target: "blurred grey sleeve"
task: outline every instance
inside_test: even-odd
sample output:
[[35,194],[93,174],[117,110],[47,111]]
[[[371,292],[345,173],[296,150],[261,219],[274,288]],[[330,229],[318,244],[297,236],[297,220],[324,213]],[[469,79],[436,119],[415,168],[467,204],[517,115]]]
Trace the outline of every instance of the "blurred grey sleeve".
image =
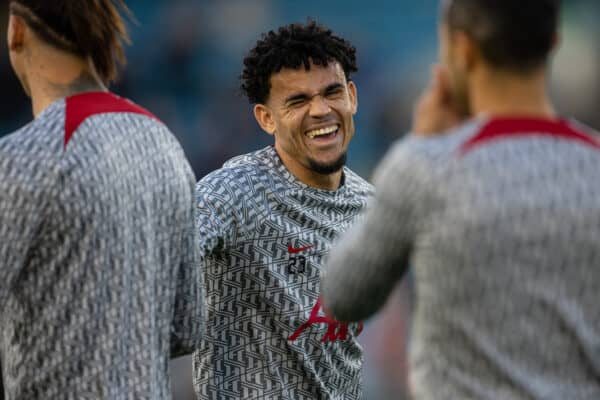
[[7,153],[0,145],[0,316],[2,315],[5,304],[15,280],[25,264],[34,240],[42,222],[43,211],[52,197],[45,188],[45,184],[52,184],[44,181],[38,182],[32,177],[32,168],[35,172],[36,165],[23,157],[15,158],[13,154]]
[[206,306],[205,289],[200,254],[197,244],[197,233],[195,229],[195,212],[192,207],[189,214],[189,219],[186,223],[182,239],[182,263],[180,264],[176,280],[176,293],[171,333],[171,357],[176,357],[192,353],[200,344],[206,328]]
[[419,204],[423,204],[423,175],[427,173],[427,167],[412,156],[404,141],[400,141],[390,150],[376,170],[374,181],[376,193],[364,216],[340,238],[330,253],[322,280],[322,293],[324,305],[327,312],[340,321],[353,322],[368,318],[380,309],[385,303],[390,293],[406,271],[411,251],[417,232],[417,225],[419,217]]

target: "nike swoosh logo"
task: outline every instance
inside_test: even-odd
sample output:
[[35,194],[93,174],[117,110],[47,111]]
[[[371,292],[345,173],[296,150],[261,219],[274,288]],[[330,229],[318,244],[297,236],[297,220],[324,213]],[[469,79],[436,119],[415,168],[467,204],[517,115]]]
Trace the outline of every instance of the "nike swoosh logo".
[[294,254],[299,253],[305,251],[314,247],[313,245],[302,247],[296,248],[294,247],[290,244],[288,244],[288,253],[290,254]]

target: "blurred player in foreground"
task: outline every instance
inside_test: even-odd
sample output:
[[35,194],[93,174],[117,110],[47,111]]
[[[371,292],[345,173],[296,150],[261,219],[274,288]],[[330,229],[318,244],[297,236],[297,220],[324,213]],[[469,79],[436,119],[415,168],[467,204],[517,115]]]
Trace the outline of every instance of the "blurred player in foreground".
[[202,281],[194,255],[194,176],[174,135],[148,111],[107,91],[104,85],[115,79],[117,64],[124,62],[122,42],[127,37],[119,11],[125,7],[119,0],[21,0],[11,1],[8,40],[12,67],[32,101],[35,120],[0,141],[0,350],[6,396],[11,400],[60,399],[170,399],[168,356],[192,351],[197,345],[202,316]]
[[416,399],[600,399],[600,268],[600,140],[598,134],[574,121],[557,117],[546,94],[548,58],[557,40],[558,0],[457,0],[444,2],[441,28],[441,67],[436,70],[434,81],[415,109],[413,136],[396,144],[376,171],[376,200],[363,221],[341,238],[332,251],[323,281],[324,306],[333,316],[347,322],[365,319],[380,309],[409,263],[414,267],[416,298],[410,355],[411,381]]
[[361,399],[362,350],[356,339],[362,328],[360,324],[342,324],[324,316],[319,298],[321,264],[334,239],[349,227],[365,207],[372,190],[369,184],[345,167],[347,147],[354,134],[353,117],[357,108],[357,92],[349,74],[356,71],[355,49],[348,42],[313,22],[282,27],[263,36],[243,61],[242,88],[254,107],[254,114],[262,129],[274,137],[274,145],[230,160],[220,169],[203,178],[197,185],[199,217],[197,224],[208,292],[207,339],[194,355],[195,389],[199,399]]

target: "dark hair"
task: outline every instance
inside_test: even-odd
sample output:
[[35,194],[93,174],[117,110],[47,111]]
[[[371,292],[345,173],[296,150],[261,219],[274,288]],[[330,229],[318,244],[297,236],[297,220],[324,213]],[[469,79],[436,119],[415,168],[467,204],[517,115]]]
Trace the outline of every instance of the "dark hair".
[[272,74],[277,73],[284,68],[298,69],[303,66],[306,70],[310,70],[310,63],[325,67],[332,61],[337,61],[341,66],[348,80],[350,74],[357,71],[356,60],[356,49],[347,41],[333,34],[332,31],[310,20],[305,24],[292,24],[281,27],[276,32],[272,30],[264,34],[243,60],[244,68],[241,77],[241,89],[246,95],[252,104],[265,103],[269,96],[271,86],[270,81]]
[[90,57],[101,79],[106,83],[113,81],[117,76],[118,67],[125,64],[124,42],[129,43],[129,38],[120,11],[131,14],[122,0],[11,0],[10,5],[11,13],[22,17],[41,39],[58,48],[85,57]]
[[492,65],[496,67],[523,72],[527,72],[544,65],[553,46],[554,38],[558,28],[560,8],[560,0],[448,0],[445,10],[445,19],[450,30],[459,30],[465,32],[477,43],[484,58]]

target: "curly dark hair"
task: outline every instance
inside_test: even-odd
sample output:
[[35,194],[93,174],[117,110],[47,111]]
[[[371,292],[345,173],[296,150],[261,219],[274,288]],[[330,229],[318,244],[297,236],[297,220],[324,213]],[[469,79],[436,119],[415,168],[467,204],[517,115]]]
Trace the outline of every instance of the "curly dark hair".
[[268,99],[271,87],[270,80],[271,76],[284,68],[298,69],[303,65],[306,70],[310,70],[310,63],[325,67],[332,61],[338,61],[349,80],[350,74],[357,71],[356,58],[356,49],[349,42],[334,34],[330,30],[313,20],[308,20],[306,24],[296,23],[280,27],[276,32],[272,30],[264,34],[243,60],[244,68],[241,77],[241,89],[252,104],[265,103]]

